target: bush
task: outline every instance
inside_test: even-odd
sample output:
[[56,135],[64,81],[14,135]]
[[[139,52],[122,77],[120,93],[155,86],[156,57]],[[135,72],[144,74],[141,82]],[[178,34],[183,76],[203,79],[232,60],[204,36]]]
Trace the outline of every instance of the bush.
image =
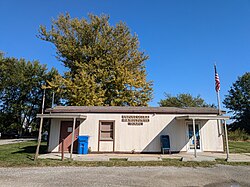
[[230,131],[229,130],[228,135],[229,140],[234,141],[246,141],[250,140],[250,135],[243,130],[240,130],[238,129],[234,131]]

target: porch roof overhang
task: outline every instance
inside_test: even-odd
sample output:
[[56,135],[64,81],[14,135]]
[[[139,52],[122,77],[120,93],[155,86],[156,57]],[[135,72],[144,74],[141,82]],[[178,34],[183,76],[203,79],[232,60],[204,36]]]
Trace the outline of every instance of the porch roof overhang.
[[176,119],[179,120],[194,120],[192,119],[197,120],[228,120],[231,118],[228,116],[215,116],[199,115],[187,115],[183,116],[177,116]]
[[58,119],[66,119],[73,118],[82,119],[86,119],[87,117],[86,115],[79,113],[52,113],[48,114],[37,114],[37,118],[43,118]]

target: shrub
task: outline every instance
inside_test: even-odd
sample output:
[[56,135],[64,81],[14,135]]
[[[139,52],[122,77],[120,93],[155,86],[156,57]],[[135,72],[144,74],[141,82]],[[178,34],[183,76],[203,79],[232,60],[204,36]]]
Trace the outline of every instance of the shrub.
[[246,141],[250,140],[250,135],[243,130],[238,129],[234,131],[230,131],[229,130],[228,135],[229,140],[236,141]]

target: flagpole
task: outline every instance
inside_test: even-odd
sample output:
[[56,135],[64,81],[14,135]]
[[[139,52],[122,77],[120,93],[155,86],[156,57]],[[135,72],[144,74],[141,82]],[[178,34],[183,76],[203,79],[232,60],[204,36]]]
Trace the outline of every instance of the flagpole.
[[220,88],[220,82],[216,67],[216,64],[214,64],[215,76],[215,88],[217,95],[218,110],[218,114],[221,115],[220,104],[220,94],[219,96]]
[[217,97],[218,107],[218,114],[221,115],[220,102],[220,96],[219,91],[215,92],[217,93]]
[[[214,64],[215,74],[215,87],[217,95],[218,109],[218,115],[220,116],[222,115],[220,105],[220,82],[216,67],[216,64]],[[229,152],[228,139],[227,130],[226,121],[224,121],[224,129],[225,133],[226,149],[226,153],[227,155],[226,160],[230,159],[229,158]],[[220,123],[221,125],[221,120]]]

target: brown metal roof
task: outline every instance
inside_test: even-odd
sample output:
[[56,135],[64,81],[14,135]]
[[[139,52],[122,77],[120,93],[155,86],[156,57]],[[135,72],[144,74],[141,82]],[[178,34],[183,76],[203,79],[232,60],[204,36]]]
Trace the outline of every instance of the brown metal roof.
[[46,112],[57,113],[149,113],[170,114],[218,114],[218,110],[216,108],[198,107],[179,108],[177,107],[137,107],[117,106],[57,106],[52,109],[53,108],[46,109]]

